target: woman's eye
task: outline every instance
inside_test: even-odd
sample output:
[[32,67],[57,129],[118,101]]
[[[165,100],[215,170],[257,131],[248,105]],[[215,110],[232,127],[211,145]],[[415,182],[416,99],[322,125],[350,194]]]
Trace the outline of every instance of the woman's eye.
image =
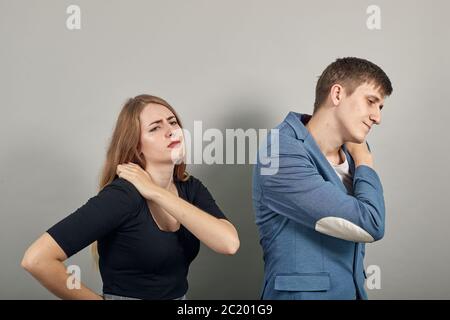
[[173,121],[169,124],[174,125],[178,124],[177,121]]
[[149,130],[151,132],[157,131],[156,130],[160,127],[158,126],[155,127]]

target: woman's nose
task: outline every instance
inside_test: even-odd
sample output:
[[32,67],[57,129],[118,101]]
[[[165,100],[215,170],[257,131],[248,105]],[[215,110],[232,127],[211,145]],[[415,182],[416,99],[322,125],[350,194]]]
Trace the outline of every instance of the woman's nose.
[[166,137],[168,138],[172,138],[174,135],[174,131],[172,127],[171,129],[170,125],[167,129],[166,133]]

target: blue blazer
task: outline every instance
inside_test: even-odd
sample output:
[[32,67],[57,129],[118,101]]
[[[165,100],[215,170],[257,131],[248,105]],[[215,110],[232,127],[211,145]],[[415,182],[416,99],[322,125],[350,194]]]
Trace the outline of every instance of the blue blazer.
[[[376,241],[384,237],[385,209],[382,186],[378,175],[372,168],[362,165],[355,169],[353,160],[343,145],[343,150],[349,162],[350,172],[353,178],[353,192],[349,193],[305,126],[311,116],[290,112],[282,123],[277,126],[279,137],[278,142],[273,131],[267,136],[267,146],[260,149],[253,175],[253,203],[264,259],[264,281],[261,299],[368,299],[364,287],[365,275],[363,262],[365,251],[365,243]],[[275,163],[279,167],[273,172],[267,169]]]

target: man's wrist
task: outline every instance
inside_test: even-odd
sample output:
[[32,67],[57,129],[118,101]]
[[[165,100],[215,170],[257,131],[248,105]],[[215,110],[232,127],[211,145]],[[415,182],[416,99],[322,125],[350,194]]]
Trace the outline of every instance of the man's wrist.
[[359,160],[355,160],[355,167],[357,167],[361,165],[365,165],[369,167],[373,168],[373,160],[371,159],[357,159]]

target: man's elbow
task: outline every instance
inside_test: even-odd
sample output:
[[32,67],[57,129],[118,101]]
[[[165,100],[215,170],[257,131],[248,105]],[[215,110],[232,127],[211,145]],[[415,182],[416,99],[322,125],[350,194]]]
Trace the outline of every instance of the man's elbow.
[[316,222],[315,229],[318,232],[337,238],[354,242],[367,243],[371,243],[380,240],[384,237],[384,225],[376,226],[370,226],[369,228],[365,228],[350,221],[339,217],[325,217]]
[[373,240],[374,238],[373,242],[379,241],[379,240],[383,239],[383,238],[385,234],[385,232],[384,227],[382,228],[380,228],[375,231],[373,235]]

